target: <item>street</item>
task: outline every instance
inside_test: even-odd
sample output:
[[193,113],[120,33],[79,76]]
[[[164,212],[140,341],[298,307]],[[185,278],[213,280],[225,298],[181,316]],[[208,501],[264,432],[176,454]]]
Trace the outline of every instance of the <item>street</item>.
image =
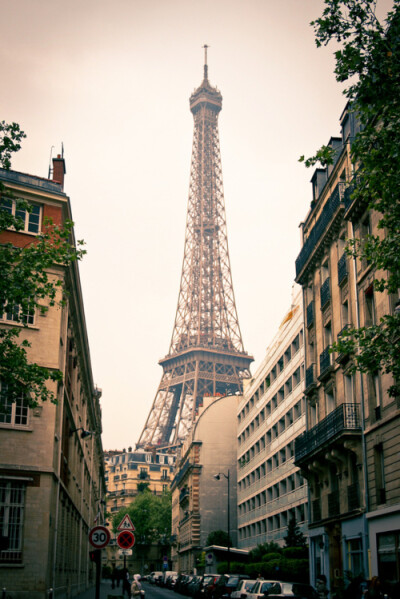
[[149,583],[145,581],[142,585],[142,587],[145,591],[146,595],[145,599],[181,599],[186,596],[181,594],[177,593],[172,590],[167,588],[163,588]]

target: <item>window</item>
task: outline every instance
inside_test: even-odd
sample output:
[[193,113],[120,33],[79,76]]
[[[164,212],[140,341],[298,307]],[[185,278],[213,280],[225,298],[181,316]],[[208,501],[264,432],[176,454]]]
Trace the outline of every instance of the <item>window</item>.
[[335,400],[333,388],[325,391],[326,414],[328,414],[334,410],[335,408]]
[[370,285],[366,290],[364,296],[364,321],[366,326],[370,326],[376,323],[375,313],[374,296],[373,285]]
[[392,583],[394,583],[399,580],[400,576],[400,530],[384,533],[377,535],[378,561],[378,573],[381,578]]
[[353,403],[354,399],[353,379],[353,375],[345,375],[344,378],[344,382],[345,398],[347,403]]
[[22,560],[22,529],[24,518],[25,490],[25,485],[19,482],[5,481],[0,481],[0,535],[6,538],[8,546],[6,549],[0,551],[0,563],[20,563]]
[[378,505],[386,503],[385,477],[383,445],[380,443],[374,446],[374,455],[375,477],[376,499]]
[[362,542],[361,538],[354,538],[347,541],[348,570],[352,572],[353,575],[357,576],[362,574],[364,569],[363,567],[362,546]]
[[7,394],[7,385],[0,382],[0,426],[3,424],[18,427],[27,427],[29,424],[29,408],[23,396],[19,397],[17,400],[11,401]]
[[151,462],[151,453],[146,453],[146,462],[149,463]]
[[6,211],[22,221],[23,225],[21,231],[35,234],[40,232],[40,225],[41,207],[36,204],[30,204],[31,209],[29,212],[26,210],[18,206],[18,200],[3,199],[1,205],[1,209]]
[[35,320],[35,310],[34,305],[25,307],[27,309],[23,309],[21,305],[17,304],[8,305],[3,308],[0,313],[0,319],[5,320],[9,322],[19,322],[24,324],[33,325]]

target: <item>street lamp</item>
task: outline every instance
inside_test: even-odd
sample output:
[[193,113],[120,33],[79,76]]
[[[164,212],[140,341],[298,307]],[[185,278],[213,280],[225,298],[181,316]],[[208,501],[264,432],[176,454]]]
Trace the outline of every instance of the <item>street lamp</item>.
[[72,436],[74,433],[80,431],[78,430],[82,430],[80,437],[83,439],[96,433],[93,431],[86,430],[82,427],[78,427],[78,428],[69,431],[69,436]]
[[219,473],[214,475],[215,480],[221,480],[221,475],[225,477],[227,481],[227,531],[228,535],[227,544],[227,569],[230,574],[230,473],[229,468],[227,474],[223,473]]

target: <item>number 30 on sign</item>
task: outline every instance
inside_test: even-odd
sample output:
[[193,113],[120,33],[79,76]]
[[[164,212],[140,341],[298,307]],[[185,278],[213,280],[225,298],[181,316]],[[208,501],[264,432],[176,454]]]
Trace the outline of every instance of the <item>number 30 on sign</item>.
[[89,541],[94,548],[100,549],[108,545],[110,538],[110,532],[106,527],[102,526],[96,526],[90,530],[89,537]]

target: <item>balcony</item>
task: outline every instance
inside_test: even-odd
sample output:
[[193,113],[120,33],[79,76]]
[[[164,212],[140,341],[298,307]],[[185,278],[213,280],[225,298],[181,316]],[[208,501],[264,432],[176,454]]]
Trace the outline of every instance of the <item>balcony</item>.
[[345,253],[341,256],[341,257],[338,262],[337,268],[338,272],[338,284],[340,285],[346,280],[347,280],[348,275],[347,262],[347,257]]
[[179,504],[187,502],[189,499],[190,492],[188,488],[186,487],[180,491],[179,498]]
[[320,368],[319,373],[320,371],[319,379],[321,380],[325,379],[327,375],[331,372],[331,368],[333,360],[332,359],[332,353],[330,353],[330,348],[329,346],[323,350],[320,354],[319,359],[320,364]]
[[362,432],[361,431],[360,404],[346,403],[340,405],[318,424],[295,439],[295,463],[298,467],[328,442],[332,442],[346,433]]
[[314,226],[311,230],[295,262],[296,270],[296,281],[300,282],[299,277],[312,256],[317,246],[327,234],[338,213],[338,209],[343,207],[344,187],[344,183],[338,183],[322,210],[320,216],[316,221]]
[[306,309],[306,320],[307,326],[308,328],[313,325],[314,321],[314,303],[312,300],[308,305]]
[[330,285],[330,277],[328,277],[321,286],[320,293],[321,309],[325,308],[331,298]]
[[309,390],[309,388],[316,384],[316,380],[315,363],[313,363],[306,369],[305,378],[305,391]]

